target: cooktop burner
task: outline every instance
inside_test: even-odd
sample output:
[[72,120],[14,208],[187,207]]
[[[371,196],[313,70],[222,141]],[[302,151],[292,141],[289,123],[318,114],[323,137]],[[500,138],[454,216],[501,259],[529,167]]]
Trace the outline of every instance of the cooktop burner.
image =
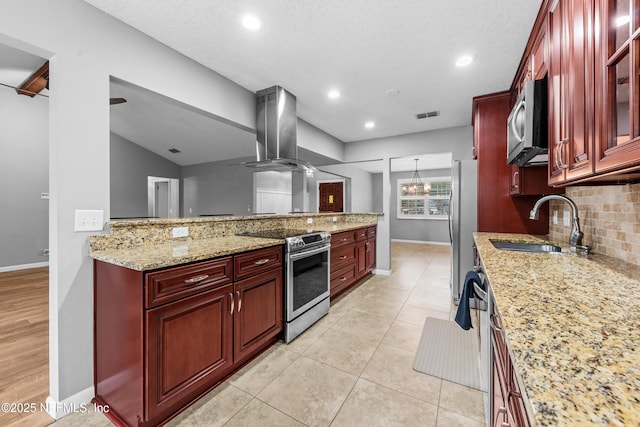
[[271,229],[269,230],[263,230],[251,232],[245,232],[240,234],[244,236],[257,237],[279,239],[283,239],[292,237],[301,236],[313,233],[319,232],[314,230],[308,229]]
[[321,246],[329,244],[331,237],[329,233],[325,231],[314,230],[310,229],[273,229],[250,232],[239,233],[244,236],[278,239],[284,239],[286,243],[285,246],[285,251],[291,253]]

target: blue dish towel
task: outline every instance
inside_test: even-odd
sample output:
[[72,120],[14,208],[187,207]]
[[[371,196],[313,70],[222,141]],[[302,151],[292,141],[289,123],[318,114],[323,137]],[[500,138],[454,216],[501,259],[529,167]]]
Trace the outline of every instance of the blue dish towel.
[[456,315],[455,320],[463,330],[468,330],[472,327],[470,311],[469,299],[474,297],[475,293],[473,285],[474,282],[478,284],[483,289],[483,284],[479,275],[474,271],[469,271],[466,275],[462,294],[459,303]]

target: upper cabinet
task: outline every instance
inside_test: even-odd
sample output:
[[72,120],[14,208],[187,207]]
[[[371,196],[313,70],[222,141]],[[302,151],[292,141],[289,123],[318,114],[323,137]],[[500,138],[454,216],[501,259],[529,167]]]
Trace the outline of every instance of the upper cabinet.
[[557,185],[593,174],[592,156],[593,138],[593,105],[594,81],[593,70],[594,66],[593,29],[593,0],[556,1],[551,7],[548,14],[549,76],[549,184]]
[[[512,104],[527,80],[548,77],[548,149],[549,155],[547,184],[558,187],[579,183],[600,183],[640,181],[640,0],[544,0],[511,89]],[[514,192],[522,171],[512,167],[512,190]]]
[[640,0],[597,0],[595,20],[600,24],[601,31],[595,35],[597,59],[596,75],[599,89],[595,95],[596,103],[599,107],[595,118],[599,126],[595,145],[596,150],[595,173],[604,173],[614,170],[623,170],[640,165],[640,16]]

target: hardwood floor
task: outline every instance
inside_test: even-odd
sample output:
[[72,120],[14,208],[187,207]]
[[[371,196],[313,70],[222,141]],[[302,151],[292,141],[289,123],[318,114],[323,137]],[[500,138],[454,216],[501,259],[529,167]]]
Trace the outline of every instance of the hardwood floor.
[[54,421],[41,407],[49,393],[48,332],[48,267],[0,273],[0,403],[10,403],[10,413],[0,409],[0,425],[46,426]]

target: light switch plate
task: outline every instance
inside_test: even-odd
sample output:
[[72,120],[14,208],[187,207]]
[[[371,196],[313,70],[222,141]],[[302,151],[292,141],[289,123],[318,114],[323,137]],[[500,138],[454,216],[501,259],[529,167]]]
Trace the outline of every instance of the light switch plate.
[[188,237],[188,227],[174,227],[172,230],[172,237],[175,238],[184,237]]
[[555,210],[553,212],[553,224],[556,225],[558,224],[558,212],[559,211]]
[[94,231],[102,231],[104,224],[104,210],[75,210],[75,214],[74,229],[75,232]]
[[563,225],[565,226],[569,226],[570,224],[570,212],[565,210],[564,212],[563,210]]

